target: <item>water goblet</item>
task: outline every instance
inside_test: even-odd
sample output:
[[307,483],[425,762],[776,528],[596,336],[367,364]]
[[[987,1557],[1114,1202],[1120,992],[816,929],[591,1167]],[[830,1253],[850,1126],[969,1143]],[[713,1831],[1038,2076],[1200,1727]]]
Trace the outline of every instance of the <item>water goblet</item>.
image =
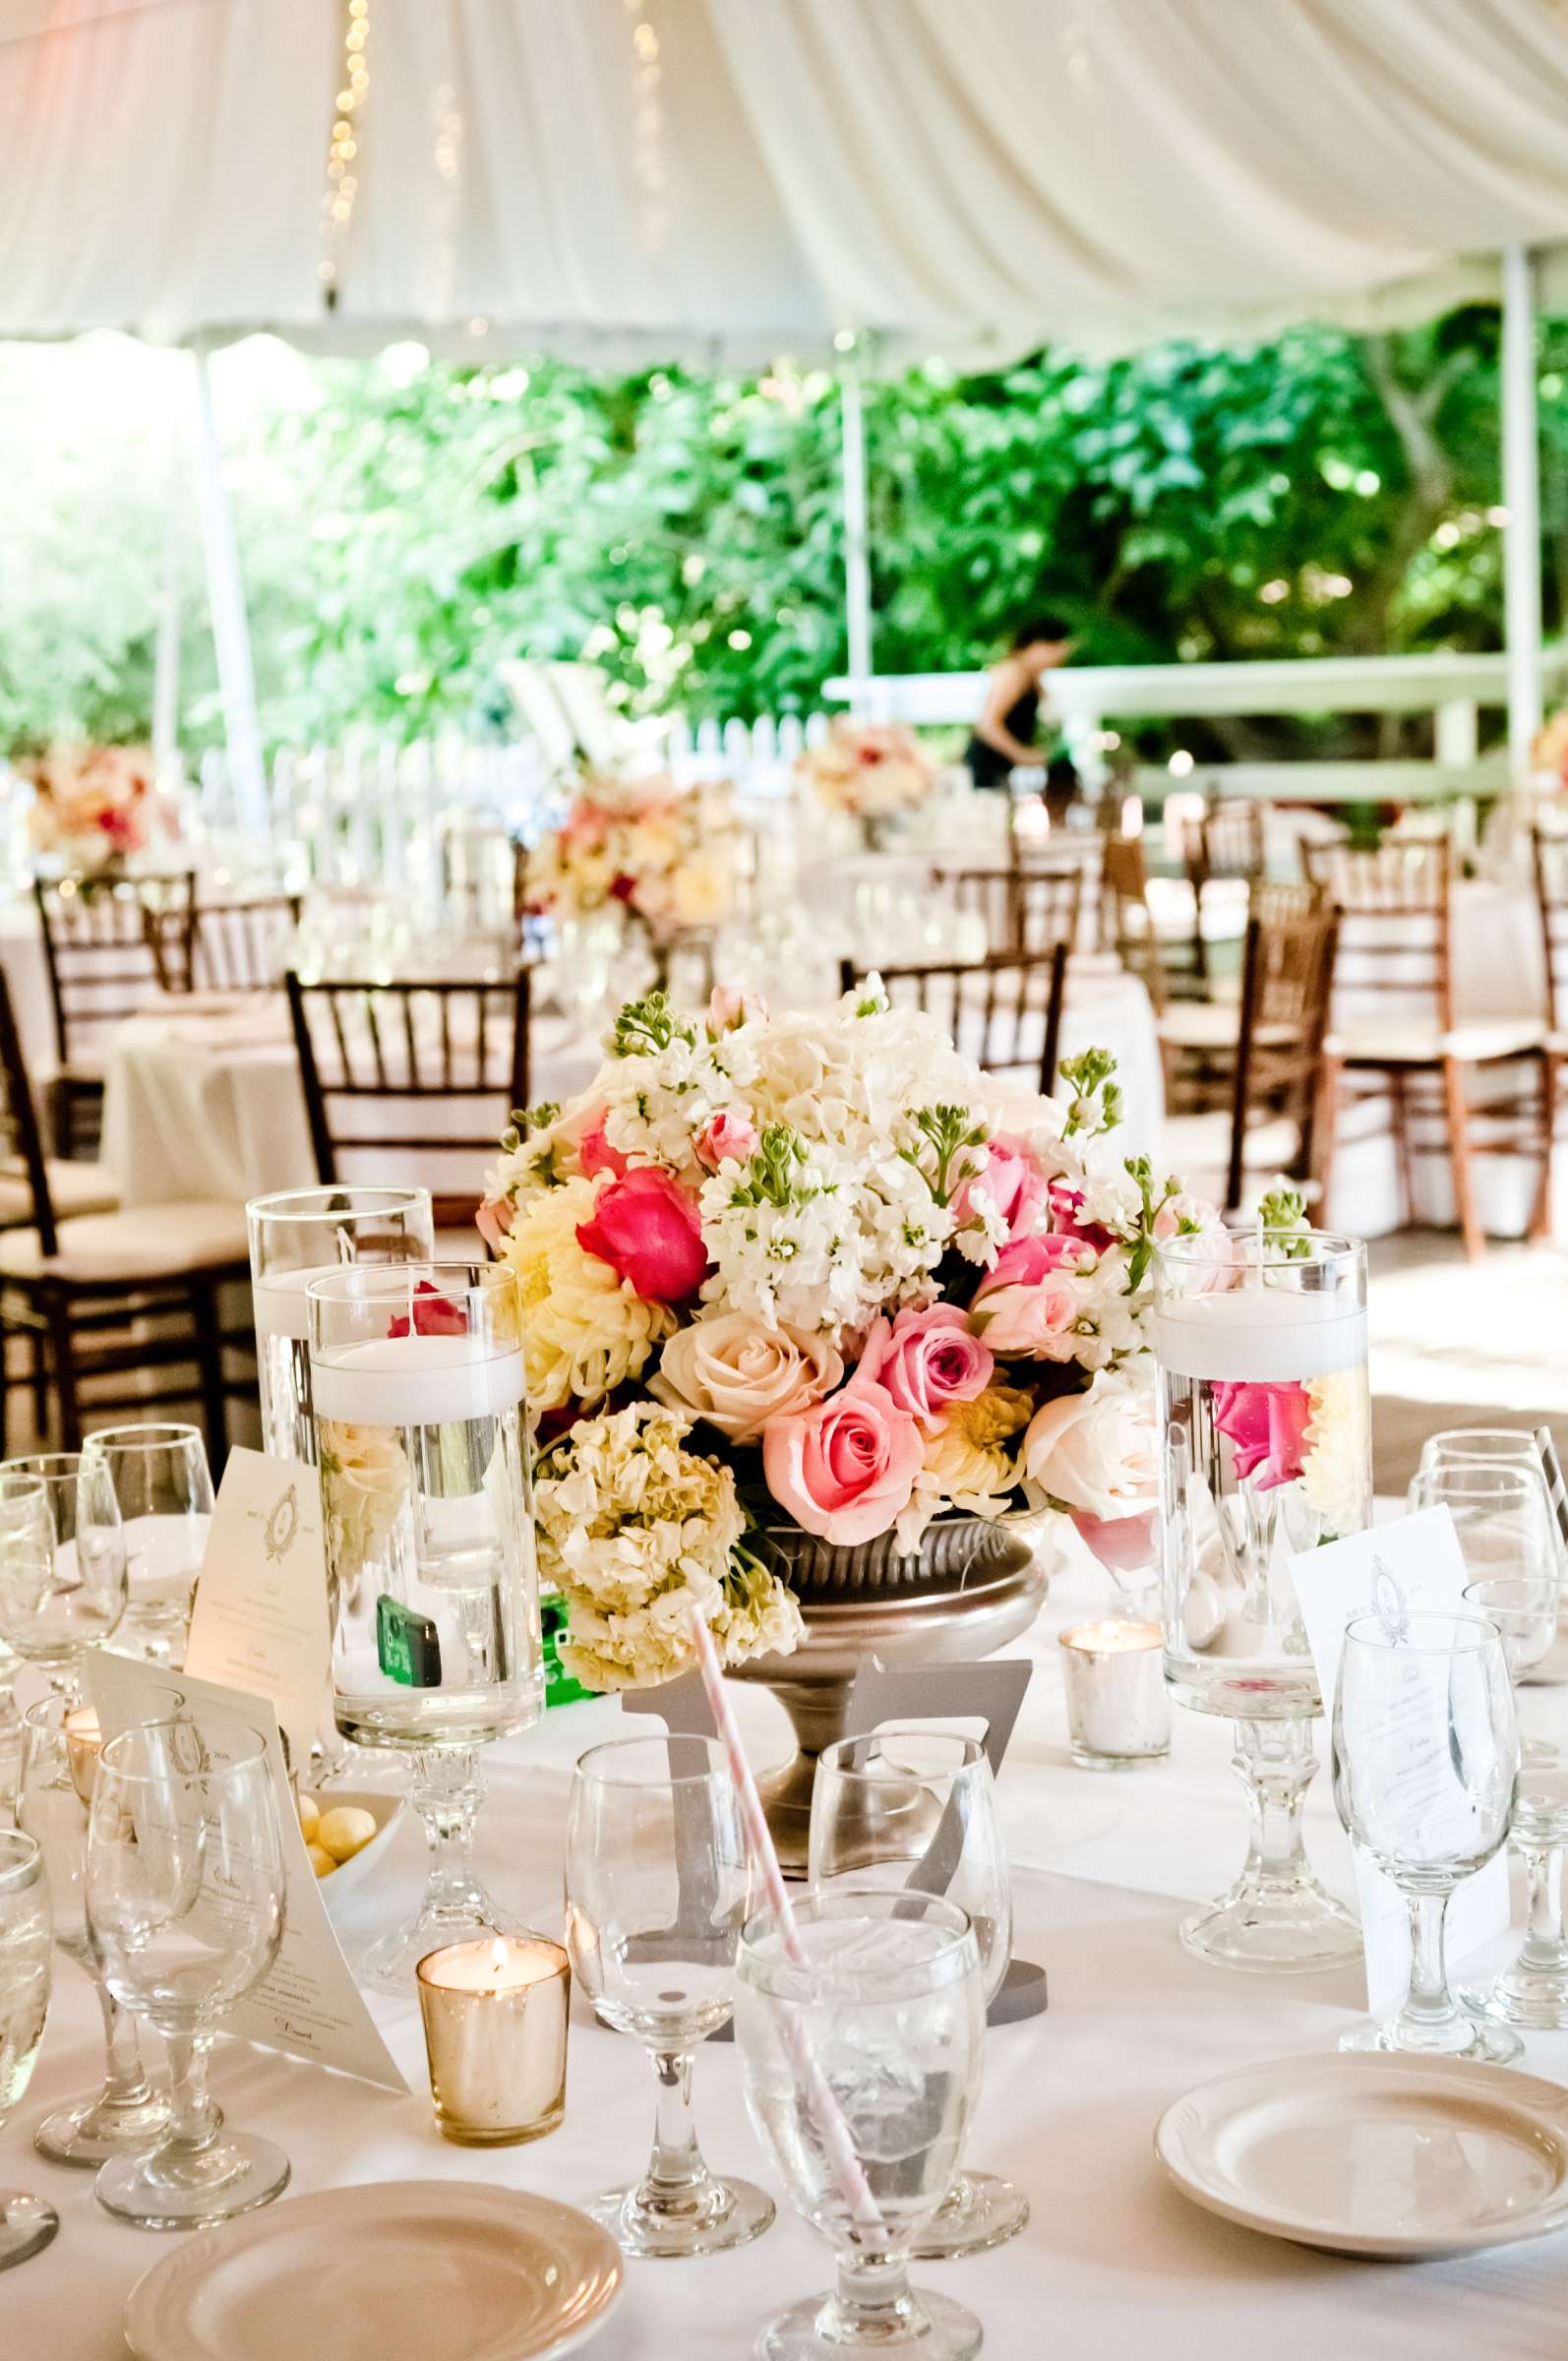
[[846,1885],[814,1893],[794,1907],[792,1934],[769,1909],[748,1922],[741,1949],[735,2021],[748,2105],[759,2139],[796,2208],[829,2242],[838,2260],[835,2289],[792,2305],[769,2322],[754,2348],[761,2361],[823,2361],[826,2355],[909,2354],[925,2361],[969,2361],[983,2343],[980,2324],[965,2306],[909,2283],[906,2260],[951,2188],[981,2080],[986,2018],[979,1951],[965,1911],[946,1900],[909,1889],[891,1893]]
[[[812,1802],[809,1878],[813,1892],[829,1893],[847,1883],[861,1889],[940,1894],[966,1911],[980,1956],[983,1997],[988,2006],[1005,1978],[1011,1951],[1011,1895],[1007,1861],[991,1766],[977,1739],[928,1726],[887,1726],[872,1736],[839,1740],[818,1757]],[[953,2185],[910,2251],[922,2261],[986,2251],[1020,2232],[1029,2219],[1028,2200],[1013,2184],[998,2176],[965,2170],[955,2175]]]
[[569,1807],[566,1851],[566,1928],[574,1972],[603,2023],[637,2039],[649,2053],[657,2084],[655,2143],[649,2165],[636,2187],[614,2189],[586,2206],[628,2254],[663,2259],[706,2255],[748,2243],[771,2225],[776,2209],[764,2193],[747,2181],[714,2176],[697,2147],[690,2089],[696,2047],[731,2019],[738,1945],[752,1887],[737,1793],[721,1746],[705,1737],[673,1735],[611,1741],[588,1750],[576,1767]]
[[164,2038],[171,2071],[170,2118],[161,2142],[142,2156],[114,2158],[99,2168],[94,2195],[109,2213],[148,2229],[187,2229],[220,2222],[272,2201],[289,2181],[289,2159],[270,2142],[228,2130],[207,2088],[209,2052],[222,2019],[270,1970],[279,1948],[284,1921],[285,1870],[271,1776],[263,1740],[237,1720],[204,1714],[129,1728],[102,1745],[90,1810],[87,1876],[87,1923],[109,1989],[119,2004],[147,2017]]
[[89,1652],[111,1637],[123,1615],[127,1597],[126,1549],[118,1506],[105,1465],[78,1453],[40,1454],[0,1464],[0,1632],[19,1656],[39,1665],[55,1691],[74,1706],[83,1703],[83,1668]]
[[533,1725],[543,1708],[542,1653],[524,1399],[521,1302],[514,1274],[496,1263],[352,1264],[310,1282],[311,1375],[332,1638],[333,1712],[339,1733],[362,1746],[405,1751],[410,1761],[410,1799],[426,1825],[431,1868],[417,1916],[380,1939],[365,1956],[361,1972],[389,1989],[409,1992],[418,1961],[435,1950],[487,1933],[527,1930],[502,1913],[471,1865],[472,1829],[483,1796],[478,1748]]
[[54,2162],[95,2168],[112,2156],[143,2152],[154,2143],[168,2120],[167,2102],[151,2086],[142,2060],[136,2025],[108,1990],[90,1945],[86,1912],[86,1871],[89,1807],[99,1749],[98,1722],[90,1708],[70,1709],[61,1698],[51,1697],[35,1703],[24,1717],[24,1747],[18,1797],[18,1824],[36,1840],[44,1858],[51,1896],[56,1945],[90,1976],[102,2013],[106,2059],[105,2079],[97,2090],[50,2114],[33,2137],[38,2151]]
[[[49,1896],[41,1852],[34,1839],[21,1831],[0,1831],[0,2128],[25,2094],[41,2040],[49,1996],[52,1955]],[[0,2270],[23,2262],[48,2245],[60,2225],[54,2209],[29,2193],[0,2187]]]
[[1508,1833],[1520,1757],[1514,1699],[1497,1623],[1472,1613],[1424,1611],[1356,1617],[1346,1628],[1333,1720],[1333,1784],[1337,1810],[1355,1847],[1395,1883],[1411,1914],[1412,1964],[1407,1999],[1393,2020],[1346,2034],[1339,2046],[1510,2062],[1522,2052],[1519,2038],[1505,2026],[1467,2014],[1450,1991],[1445,1955],[1445,1914],[1454,1888],[1495,1856]]
[[1515,1691],[1521,1757],[1510,1842],[1524,1865],[1528,1902],[1526,1939],[1516,1959],[1489,1986],[1462,1988],[1464,2006],[1532,2031],[1568,2028],[1568,1942],[1564,1938],[1561,1880],[1568,1836],[1568,1753],[1564,1747],[1562,1689],[1525,1686],[1529,1672],[1544,1659],[1557,1628],[1558,1590],[1554,1565],[1548,1573],[1495,1575],[1466,1587],[1465,1604],[1497,1625]]
[[214,1492],[204,1437],[199,1427],[176,1422],[112,1426],[94,1431],[84,1441],[82,1461],[103,1463],[119,1508],[126,1547],[127,1605],[115,1638],[115,1652],[175,1668],[182,1663],[194,1598],[213,1510]]

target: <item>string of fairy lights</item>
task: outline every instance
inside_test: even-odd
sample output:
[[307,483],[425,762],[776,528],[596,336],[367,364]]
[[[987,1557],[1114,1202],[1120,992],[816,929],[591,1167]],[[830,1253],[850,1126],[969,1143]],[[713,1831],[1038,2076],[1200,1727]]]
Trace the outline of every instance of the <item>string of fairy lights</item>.
[[342,32],[343,58],[327,165],[327,185],[323,203],[322,253],[318,269],[328,308],[334,306],[339,286],[341,260],[360,183],[359,160],[361,121],[369,91],[370,0],[346,0]]

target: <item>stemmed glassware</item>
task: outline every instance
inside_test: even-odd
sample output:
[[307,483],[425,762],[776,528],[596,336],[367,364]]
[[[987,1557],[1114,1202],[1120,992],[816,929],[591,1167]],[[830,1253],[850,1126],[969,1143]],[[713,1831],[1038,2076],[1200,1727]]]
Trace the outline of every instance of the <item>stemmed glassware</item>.
[[1465,2006],[1529,2030],[1568,2028],[1568,1942],[1564,1938],[1561,1885],[1564,1849],[1568,1845],[1568,1757],[1562,1746],[1562,1690],[1522,1686],[1527,1675],[1545,1659],[1556,1633],[1559,1596],[1554,1564],[1549,1572],[1497,1574],[1466,1587],[1465,1604],[1497,1625],[1514,1687],[1522,1753],[1510,1841],[1525,1869],[1528,1904],[1527,1937],[1515,1961],[1488,1986],[1461,1990]]
[[316,1444],[311,1409],[307,1286],[311,1280],[345,1264],[427,1261],[434,1252],[433,1207],[429,1191],[421,1186],[333,1185],[263,1194],[247,1204],[264,1448],[276,1456],[315,1462]]
[[127,1593],[126,1550],[119,1510],[105,1464],[78,1453],[40,1455],[0,1463],[0,1633],[21,1658],[38,1665],[57,1693],[75,1706],[83,1701],[83,1668],[89,1652],[111,1637],[124,1614]]
[[483,1794],[477,1748],[534,1724],[542,1708],[541,1643],[523,1394],[520,1299],[513,1272],[495,1264],[410,1262],[345,1266],[309,1283],[310,1375],[325,1533],[336,1728],[352,1742],[408,1753],[411,1800],[426,1824],[430,1874],[417,1917],[372,1946],[362,1972],[391,1989],[407,1990],[418,1960],[439,1947],[511,1925],[482,1886],[470,1860],[473,1825]]
[[[983,1746],[972,1737],[927,1726],[887,1726],[874,1735],[838,1740],[818,1757],[812,1805],[809,1875],[812,1891],[826,1894],[845,1884],[885,1892],[940,1894],[966,1911],[980,1958],[983,1998],[988,2006],[1005,1978],[1011,1948],[1011,1885],[992,1772]],[[1028,2199],[1013,2184],[999,2176],[960,2171],[939,2208],[910,2249],[918,2259],[933,2260],[985,2251],[1017,2234],[1029,2220]]]
[[1394,2020],[1347,2034],[1340,2046],[1510,2062],[1522,2052],[1519,2037],[1503,2025],[1467,2015],[1450,1991],[1445,1955],[1445,1913],[1454,1889],[1494,1857],[1508,1835],[1520,1755],[1513,1693],[1498,1624],[1470,1612],[1404,1611],[1356,1617],[1346,1628],[1334,1712],[1332,1744],[1335,1804],[1354,1846],[1392,1880],[1409,1907],[1413,1964],[1406,2001]]
[[759,2139],[797,2210],[828,2240],[838,2260],[834,2290],[794,2304],[771,2320],[755,2346],[761,2361],[820,2361],[823,2355],[918,2354],[928,2361],[969,2361],[983,2343],[980,2324],[965,2306],[908,2282],[907,2260],[952,2186],[981,2080],[986,2014],[979,1952],[965,1912],[947,1900],[910,1890],[886,1893],[847,1885],[817,1892],[795,1906],[793,1944],[771,1910],[749,1921],[741,1948],[736,2023],[749,2110]]
[[204,1437],[197,1426],[175,1423],[152,1423],[100,1428],[85,1439],[83,1465],[102,1463],[120,1510],[126,1551],[127,1606],[115,1636],[116,1652],[176,1668],[182,1663],[194,1597],[213,1509],[214,1493]]
[[[0,1829],[0,2128],[24,2096],[41,2040],[50,1991],[52,1953],[49,1895],[41,1852],[34,1839],[24,1832]],[[0,2270],[22,2263],[49,2244],[60,2226],[54,2209],[31,2194],[0,2187]]]
[[55,1696],[35,1703],[26,1715],[18,1809],[18,1824],[36,1840],[44,1858],[51,1893],[55,1942],[90,1978],[102,2012],[106,2054],[106,2077],[100,2089],[51,2114],[34,2136],[39,2152],[58,2163],[95,2167],[114,2155],[143,2152],[154,2143],[168,2120],[167,2102],[151,2086],[142,2060],[136,2026],[107,1988],[90,1945],[86,1912],[86,1871],[89,1807],[99,1749],[96,1719],[89,1709],[72,1709]]
[[1232,1889],[1183,1923],[1182,1943],[1214,1964],[1273,1972],[1333,1967],[1360,1955],[1357,1916],[1319,1882],[1304,1853],[1300,1812],[1316,1764],[1311,1727],[1323,1705],[1290,1569],[1291,1557],[1364,1529],[1372,1516],[1364,1246],[1329,1233],[1260,1229],[1253,1233],[1208,1233],[1172,1238],[1155,1248],[1153,1339],[1159,1369],[1166,1676],[1176,1700],[1188,1708],[1235,1721],[1234,1766],[1246,1791],[1250,1828],[1247,1861]]
[[125,1730],[102,1746],[90,1808],[87,1874],[87,1922],[109,1991],[121,2005],[147,2017],[164,2037],[171,2073],[170,2120],[161,2142],[141,2156],[119,2156],[100,2167],[94,2193],[109,2212],[146,2228],[182,2229],[216,2223],[269,2203],[288,2184],[289,2163],[282,2151],[264,2140],[228,2131],[207,2089],[208,2054],[222,2017],[268,1973],[278,1952],[284,1921],[285,1871],[271,1777],[263,1741],[236,1720],[183,1717]]
[[602,2022],[639,2041],[650,2054],[658,2089],[654,2150],[639,2184],[611,2190],[586,2208],[631,2255],[664,2258],[701,2256],[746,2244],[770,2226],[776,2210],[764,2193],[747,2181],[714,2176],[698,2149],[690,2096],[695,2051],[732,2014],[737,1951],[752,1886],[737,1793],[721,1746],[701,1736],[672,1735],[612,1741],[592,1748],[578,1762],[569,1806],[565,1869],[567,1940],[574,1970]]

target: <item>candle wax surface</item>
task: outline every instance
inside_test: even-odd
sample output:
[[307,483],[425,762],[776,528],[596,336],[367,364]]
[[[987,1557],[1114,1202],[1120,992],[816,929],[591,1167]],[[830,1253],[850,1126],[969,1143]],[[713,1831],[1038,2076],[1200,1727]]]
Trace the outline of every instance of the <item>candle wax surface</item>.
[[1074,1628],[1060,1635],[1060,1644],[1086,1655],[1140,1652],[1163,1646],[1163,1633],[1161,1627],[1152,1623],[1107,1620]]
[[482,1994],[513,1991],[562,1973],[568,1961],[563,1949],[544,1938],[531,1939],[498,1936],[448,1947],[420,1964],[421,1980],[434,1988]]
[[1367,1348],[1366,1313],[1349,1293],[1248,1283],[1221,1292],[1162,1300],[1153,1318],[1153,1343],[1160,1364],[1173,1373],[1206,1381],[1288,1382],[1352,1367],[1364,1361]]

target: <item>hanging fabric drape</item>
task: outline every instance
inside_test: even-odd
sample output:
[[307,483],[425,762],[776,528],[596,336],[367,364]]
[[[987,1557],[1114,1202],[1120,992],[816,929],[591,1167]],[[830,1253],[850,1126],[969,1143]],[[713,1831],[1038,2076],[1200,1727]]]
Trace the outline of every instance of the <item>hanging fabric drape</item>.
[[365,349],[404,333],[477,355],[544,346],[611,366],[689,356],[754,363],[779,350],[826,354],[836,330],[873,331],[879,359],[1004,357],[1048,337],[1124,343],[1178,329],[1229,333],[1309,315],[1360,321],[1427,313],[1463,293],[1496,294],[1498,250],[1514,242],[1544,250],[1543,298],[1568,289],[1558,243],[1568,251],[1568,10],[1549,0],[367,0],[371,84],[353,121],[353,206],[332,255],[326,175],[344,72],[341,12],[323,0],[0,0],[0,335],[60,335],[110,325],[171,341],[271,327],[302,342]]

